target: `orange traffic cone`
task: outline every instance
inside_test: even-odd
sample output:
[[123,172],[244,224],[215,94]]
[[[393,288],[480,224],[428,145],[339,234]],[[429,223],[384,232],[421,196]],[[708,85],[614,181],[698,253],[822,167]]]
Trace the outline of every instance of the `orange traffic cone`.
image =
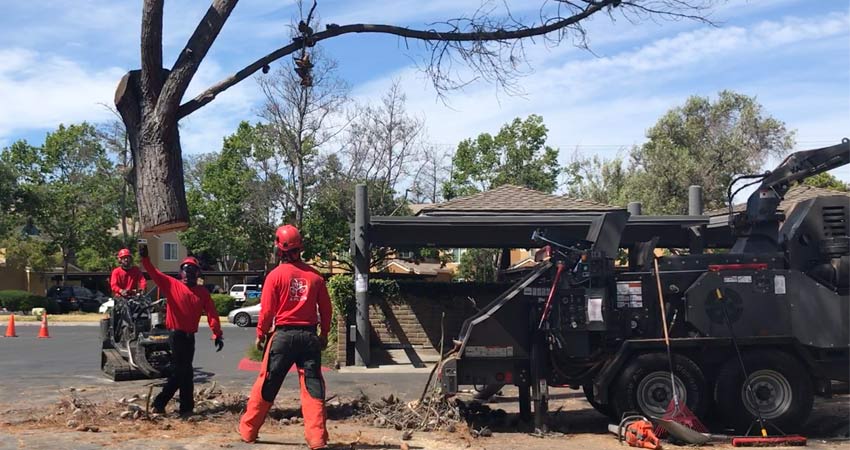
[[42,317],[42,321],[41,326],[39,333],[38,338],[50,338],[48,330],[47,317],[46,313],[45,312]]
[[5,337],[18,337],[16,333],[15,324],[14,314],[10,315],[10,316],[7,328],[5,335]]

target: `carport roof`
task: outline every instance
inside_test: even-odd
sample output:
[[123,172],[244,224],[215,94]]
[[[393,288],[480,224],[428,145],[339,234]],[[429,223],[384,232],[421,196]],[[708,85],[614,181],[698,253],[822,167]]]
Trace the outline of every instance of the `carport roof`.
[[622,208],[586,200],[548,194],[524,187],[513,185],[503,185],[490,190],[463,197],[456,198],[442,203],[426,205],[418,205],[417,216],[459,215],[503,213],[514,214],[546,214],[570,212],[605,211],[617,210]]
[[[533,248],[541,245],[531,240],[532,233],[539,228],[555,235],[583,240],[594,223],[604,212],[567,214],[527,215],[501,214],[497,215],[468,215],[402,217],[396,216],[374,216],[370,218],[369,239],[373,245],[401,248],[430,247],[455,248]],[[683,248],[690,247],[692,233],[690,227],[708,224],[708,216],[631,216],[628,221],[621,238],[620,246],[627,247],[635,243],[648,241],[657,235],[660,239],[658,247]],[[707,236],[706,247],[730,247],[733,239],[725,233],[717,233],[713,236]]]

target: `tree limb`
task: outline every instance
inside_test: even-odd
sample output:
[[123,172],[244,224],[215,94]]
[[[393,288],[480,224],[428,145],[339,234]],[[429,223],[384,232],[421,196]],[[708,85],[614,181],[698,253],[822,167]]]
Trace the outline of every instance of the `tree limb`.
[[162,87],[162,33],[164,0],[146,0],[143,7],[142,16],[141,45],[141,90],[144,100],[154,105]]
[[[590,4],[583,10],[571,16],[532,27],[521,27],[514,29],[499,28],[486,31],[479,27],[474,31],[468,32],[454,31],[444,32],[433,30],[419,30],[396,26],[377,24],[353,24],[341,26],[334,26],[312,35],[306,44],[312,46],[321,41],[342,35],[354,33],[378,33],[431,42],[474,42],[491,41],[502,42],[544,35],[573,25],[601,10],[618,2],[620,0],[600,0]],[[193,99],[180,106],[177,119],[183,118],[214,100],[217,95],[243,80],[258,70],[276,60],[300,50],[304,44],[301,37],[296,37],[293,43],[278,49],[255,61],[236,73],[212,86]]]
[[174,65],[164,85],[156,107],[157,115],[164,120],[180,119],[176,115],[181,100],[200,64],[218,35],[230,14],[239,0],[214,0],[204,17],[199,23]]

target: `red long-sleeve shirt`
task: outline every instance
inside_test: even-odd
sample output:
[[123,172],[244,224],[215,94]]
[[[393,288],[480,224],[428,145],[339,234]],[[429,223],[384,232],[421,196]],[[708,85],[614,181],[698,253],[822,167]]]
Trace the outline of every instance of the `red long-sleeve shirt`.
[[201,314],[206,313],[209,326],[213,333],[214,338],[223,337],[219,317],[209,293],[204,286],[187,286],[181,281],[166,275],[161,272],[152,264],[148,258],[141,258],[142,264],[151,278],[165,295],[167,300],[166,317],[166,327],[170,330],[179,330],[188,333],[197,333]]
[[113,294],[120,295],[122,290],[131,290],[135,289],[142,290],[146,289],[146,280],[143,274],[139,268],[134,266],[127,270],[119,266],[112,271],[110,279],[110,286]]
[[271,330],[272,326],[289,325],[297,325],[312,326],[320,323],[321,327],[320,335],[327,337],[330,329],[332,310],[330,299],[323,277],[314,269],[303,262],[299,261],[294,263],[284,263],[279,265],[269,273],[264,282],[261,297],[261,306],[257,334],[261,337]]

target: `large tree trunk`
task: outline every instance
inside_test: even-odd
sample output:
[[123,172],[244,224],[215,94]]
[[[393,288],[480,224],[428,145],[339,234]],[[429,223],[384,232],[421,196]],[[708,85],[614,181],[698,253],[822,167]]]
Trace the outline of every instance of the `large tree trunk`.
[[133,181],[138,207],[138,214],[142,231],[154,233],[162,233],[175,230],[184,230],[188,225],[188,210],[185,197],[184,177],[178,127],[176,122],[164,120],[157,115],[154,102],[146,102],[140,94],[140,71],[131,71],[123,77],[116,90],[115,103],[125,125],[128,133],[134,166],[134,175]]

